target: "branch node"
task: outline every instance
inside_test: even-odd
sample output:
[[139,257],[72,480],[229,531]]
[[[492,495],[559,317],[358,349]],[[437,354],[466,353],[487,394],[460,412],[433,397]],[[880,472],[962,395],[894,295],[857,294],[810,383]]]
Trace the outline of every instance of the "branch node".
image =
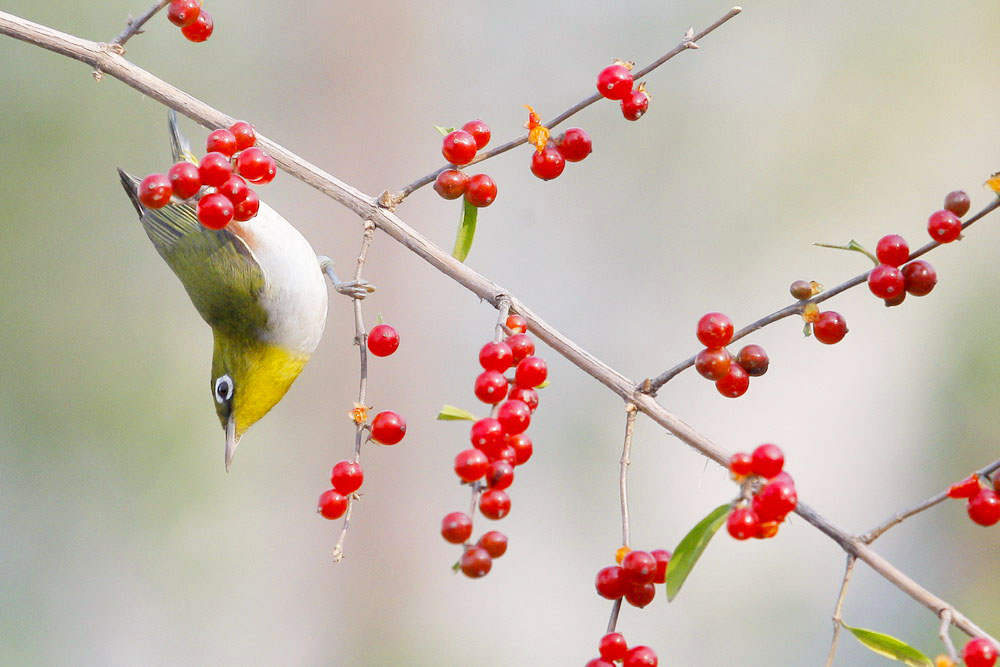
[[685,44],[685,48],[692,49],[700,49],[699,45],[696,42],[690,41]]
[[402,193],[390,193],[387,189],[377,198],[377,203],[379,207],[386,209],[390,211],[395,211],[396,206],[403,201]]

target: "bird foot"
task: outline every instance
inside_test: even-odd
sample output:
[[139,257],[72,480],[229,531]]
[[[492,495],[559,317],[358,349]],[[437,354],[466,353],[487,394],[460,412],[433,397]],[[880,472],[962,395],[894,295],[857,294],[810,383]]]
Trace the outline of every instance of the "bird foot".
[[362,300],[369,294],[375,291],[376,287],[365,280],[341,281],[334,271],[334,264],[333,260],[325,256],[318,256],[318,261],[322,272],[327,276],[335,290],[339,293],[354,299]]

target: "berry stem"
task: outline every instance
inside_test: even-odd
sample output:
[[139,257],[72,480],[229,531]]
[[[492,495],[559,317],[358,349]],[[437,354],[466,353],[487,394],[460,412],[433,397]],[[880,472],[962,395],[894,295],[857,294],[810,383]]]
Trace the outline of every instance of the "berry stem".
[[628,402],[625,406],[626,414],[626,424],[622,454],[620,460],[620,468],[619,485],[622,522],[622,545],[628,547],[630,543],[630,524],[627,485],[627,473],[630,462],[630,453],[637,411],[635,403]]
[[622,603],[623,598],[618,598],[613,603],[612,610],[609,619],[607,629],[605,634],[610,633],[615,631]]
[[856,561],[856,557],[852,554],[847,555],[847,562],[845,572],[832,617],[833,625],[833,635],[831,645],[825,665],[825,667],[832,667],[838,644],[842,625],[842,610],[846,595],[847,590],[853,571]]
[[958,662],[958,654],[952,641],[949,634],[949,630],[952,619],[952,612],[951,608],[946,608],[941,611],[940,616],[941,622],[939,626],[939,636],[942,642],[945,646],[949,657],[957,664]]
[[511,304],[508,296],[499,296],[497,305],[498,315],[497,323],[495,329],[494,343],[498,343],[503,342],[508,334],[506,326],[506,321],[510,313]]
[[120,54],[125,54],[124,44],[132,37],[142,32],[141,27],[157,13],[169,4],[171,0],[157,0],[151,7],[138,17],[129,17],[125,30],[108,43],[114,50]]

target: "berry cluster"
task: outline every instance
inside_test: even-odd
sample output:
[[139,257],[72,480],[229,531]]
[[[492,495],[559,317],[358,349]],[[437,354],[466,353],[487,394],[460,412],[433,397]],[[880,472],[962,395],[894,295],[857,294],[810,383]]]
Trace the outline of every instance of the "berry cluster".
[[966,667],[994,667],[997,661],[998,653],[997,647],[988,639],[981,637],[976,637],[967,642],[963,650],[962,655]]
[[170,22],[181,28],[181,32],[190,42],[204,42],[210,37],[214,29],[214,23],[209,13],[203,9],[201,0],[172,0],[168,6],[167,17]]
[[712,312],[700,317],[695,331],[699,341],[706,346],[695,358],[695,367],[698,373],[707,379],[714,382],[718,391],[724,396],[731,398],[739,397],[747,391],[751,376],[757,377],[767,373],[770,358],[760,345],[748,345],[741,348],[734,359],[725,346],[731,342],[734,332],[734,326],[729,317],[721,313]]
[[[479,208],[489,206],[497,197],[497,186],[487,174],[477,174],[470,177],[458,169],[447,169],[438,174],[433,186],[435,191],[445,199],[456,199],[464,195],[467,202],[471,205]],[[461,129],[452,131],[444,136],[442,144],[442,154],[449,163],[458,166],[469,164],[475,157],[477,150],[484,148],[490,140],[491,132],[488,126],[481,120],[473,120],[464,124]]]
[[[534,355],[535,345],[526,332],[526,321],[520,315],[512,315],[506,319],[506,328],[511,332],[504,341],[486,343],[480,350],[479,361],[483,371],[475,381],[474,392],[479,400],[494,407],[491,416],[474,421],[470,430],[471,448],[459,452],[454,459],[454,471],[463,484],[471,485],[481,513],[490,520],[501,520],[511,511],[511,501],[506,491],[514,482],[514,468],[528,461],[533,451],[532,442],[525,432],[539,403],[536,388],[547,380],[547,366],[544,360]],[[501,556],[506,551],[507,539],[502,533],[491,531],[483,535],[474,546],[468,543],[473,531],[472,518],[463,512],[453,512],[443,518],[440,534],[450,543],[465,545],[458,565],[462,572],[472,578],[482,577],[490,571],[493,559]],[[513,381],[504,375],[511,367],[515,368]]]
[[947,495],[952,498],[959,499],[963,498],[968,499],[967,512],[972,521],[982,526],[991,526],[1000,522],[1000,470],[993,474],[992,487],[988,483],[984,484],[979,475],[973,474],[964,480],[953,485],[947,490]]
[[615,64],[605,68],[598,74],[597,83],[597,89],[600,94],[607,99],[620,101],[621,111],[626,120],[635,121],[642,117],[648,109],[650,97],[646,90],[645,83],[640,83],[633,89],[633,77],[631,73],[634,63],[615,60]]
[[203,187],[208,188],[197,200],[197,216],[202,225],[211,229],[222,229],[234,220],[244,223],[257,215],[261,203],[255,191],[248,186],[247,181],[257,185],[267,184],[274,179],[277,169],[274,159],[255,146],[256,138],[253,126],[243,121],[238,121],[228,129],[218,129],[208,135],[205,154],[198,164],[184,160],[173,165],[166,174],[152,174],[145,177],[138,187],[138,198],[146,208],[157,209],[169,204],[173,198],[184,201],[199,195]]
[[564,171],[566,162],[580,162],[592,152],[592,143],[588,134],[580,128],[569,128],[552,142],[548,128],[543,125],[537,113],[529,105],[523,105],[529,110],[529,118],[525,126],[529,130],[528,142],[536,148],[531,157],[530,168],[532,174],[543,180],[551,180],[559,176]]
[[672,552],[662,549],[657,549],[650,552],[631,550],[627,547],[620,547],[616,553],[615,559],[618,564],[605,567],[598,571],[595,580],[596,593],[607,599],[614,600],[623,598],[632,605],[639,608],[645,607],[655,598],[655,584],[663,584],[666,580],[666,571]]
[[[783,471],[784,457],[782,450],[774,444],[762,444],[750,454],[739,452],[731,456],[730,469],[733,479],[741,484],[744,490],[744,498],[735,503],[727,521],[727,529],[730,535],[739,541],[751,538],[764,539],[773,537],[777,534],[779,525],[797,505],[797,495],[793,479],[788,473]],[[748,507],[746,497],[750,492],[752,496]]]
[[592,659],[586,663],[585,667],[614,667],[614,662],[622,662],[624,667],[657,667],[658,661],[656,654],[650,647],[641,645],[629,648],[622,634],[616,632],[612,632],[603,636],[599,643],[598,649],[600,657]]

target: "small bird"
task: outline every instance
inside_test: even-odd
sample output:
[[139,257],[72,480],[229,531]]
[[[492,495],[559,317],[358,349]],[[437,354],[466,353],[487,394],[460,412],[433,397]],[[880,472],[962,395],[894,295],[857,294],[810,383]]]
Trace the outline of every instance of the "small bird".
[[[375,289],[365,281],[340,282],[334,273],[331,259],[317,255],[299,231],[262,201],[257,216],[246,222],[233,221],[222,230],[210,230],[199,223],[195,207],[198,196],[187,202],[173,202],[157,210],[144,207],[138,199],[138,179],[119,169],[121,182],[140,217],[141,222],[154,247],[183,284],[198,312],[212,329],[214,341],[211,389],[217,415],[225,432],[225,465],[228,473],[237,447],[246,430],[264,416],[286,393],[318,345],[324,331],[328,304],[324,272],[339,292],[360,299]],[[186,140],[180,135],[175,111],[168,114],[173,160],[193,160]]]

